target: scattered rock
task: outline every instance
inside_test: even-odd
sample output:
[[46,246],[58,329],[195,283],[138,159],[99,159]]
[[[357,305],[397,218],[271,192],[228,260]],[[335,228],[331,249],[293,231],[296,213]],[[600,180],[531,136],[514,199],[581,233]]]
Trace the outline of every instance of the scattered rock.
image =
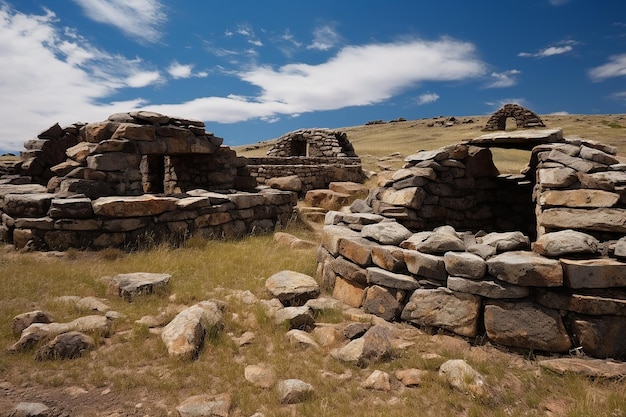
[[314,392],[313,386],[298,379],[289,379],[278,382],[278,396],[280,404],[291,404],[302,403],[312,396]]
[[314,278],[298,272],[285,270],[277,273],[268,278],[264,284],[269,293],[280,300],[286,306],[302,306],[308,300],[317,297],[320,293],[319,285]]
[[19,334],[25,329],[34,323],[51,323],[52,321],[50,316],[42,311],[37,310],[17,315],[13,318],[12,325],[11,329],[12,329],[13,334]]
[[444,362],[439,369],[439,376],[445,379],[451,387],[465,393],[469,393],[478,397],[484,397],[487,392],[484,377],[463,360],[457,359]]
[[428,371],[417,369],[404,369],[395,371],[394,375],[404,386],[409,387],[414,387],[419,386],[424,378],[428,373]]
[[302,306],[298,307],[286,307],[278,310],[273,313],[273,320],[276,325],[281,325],[286,324],[289,329],[308,329],[314,326],[315,322],[310,308],[306,306]]
[[310,334],[302,330],[296,329],[291,329],[286,333],[286,337],[291,344],[303,348],[308,348],[319,349],[319,346],[311,336]]
[[35,354],[35,359],[39,361],[48,360],[70,359],[74,359],[82,356],[85,352],[94,348],[95,344],[93,339],[83,333],[75,331],[70,331],[57,336],[51,341],[39,349]]
[[202,394],[200,395],[192,396],[183,401],[176,409],[181,417],[228,417],[231,406],[231,398],[229,394],[224,394],[213,396]]
[[120,296],[128,301],[132,301],[136,297],[142,295],[147,295],[164,291],[172,275],[153,273],[140,272],[136,273],[119,274],[111,278],[109,282],[109,293]]
[[50,417],[52,410],[44,404],[42,403],[24,402],[20,402],[16,407],[13,413],[11,413],[10,417]]
[[592,378],[620,379],[626,377],[626,363],[608,360],[585,358],[558,358],[539,361],[539,366],[561,375],[568,373],[573,373]]
[[260,364],[256,365],[248,365],[244,370],[244,376],[247,381],[258,387],[266,389],[272,388],[276,382],[276,373],[268,365],[264,364]]
[[265,180],[265,184],[273,188],[278,189],[284,191],[291,191],[299,193],[303,187],[302,180],[296,175],[292,175],[290,176],[270,178]]
[[390,391],[391,389],[390,378],[388,373],[378,370],[374,370],[367,378],[366,380],[362,382],[361,387],[368,389],[383,391]]

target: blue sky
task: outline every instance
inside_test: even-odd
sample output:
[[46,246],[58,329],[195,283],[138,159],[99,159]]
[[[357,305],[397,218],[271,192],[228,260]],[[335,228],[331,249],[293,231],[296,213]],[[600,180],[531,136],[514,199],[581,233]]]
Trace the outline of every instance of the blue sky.
[[490,114],[506,102],[517,102],[539,113],[626,113],[626,6],[622,0],[437,1],[382,1],[332,0],[303,1],[115,0],[0,0],[0,150],[19,151],[24,142],[57,121],[63,126],[76,121],[98,122],[114,112],[144,109],[206,121],[207,129],[224,138],[227,145],[247,144],[276,137],[302,127],[337,127],[358,125],[374,119],[416,118]]

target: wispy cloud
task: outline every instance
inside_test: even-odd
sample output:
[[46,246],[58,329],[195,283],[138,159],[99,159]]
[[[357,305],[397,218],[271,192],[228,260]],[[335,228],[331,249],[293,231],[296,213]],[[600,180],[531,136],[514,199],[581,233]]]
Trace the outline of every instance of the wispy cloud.
[[559,116],[566,116],[570,114],[569,112],[565,111],[558,111],[554,112],[548,113],[548,115]]
[[166,20],[166,16],[163,4],[158,0],[72,0],[82,8],[84,13],[91,19],[98,22],[113,26],[121,31],[129,37],[140,41],[152,43],[158,42],[162,34],[161,29],[162,25]]
[[307,46],[307,49],[326,51],[331,49],[335,47],[340,41],[341,37],[338,33],[333,25],[329,24],[325,24],[325,25],[317,27],[313,32],[314,38],[311,44]]
[[438,94],[434,93],[425,93],[418,96],[416,101],[418,106],[419,105],[423,105],[427,104],[432,103],[438,100],[440,97]]
[[[241,24],[237,26],[234,32],[235,33],[245,38],[248,43],[254,46],[259,47],[263,46],[263,42],[257,37],[251,25],[245,24]],[[226,31],[225,35],[229,33],[231,37],[234,33]]]
[[486,105],[490,107],[494,110],[496,110],[502,107],[506,104],[512,103],[513,104],[517,104],[521,106],[528,107],[528,103],[526,99],[522,98],[502,98],[504,99],[499,99],[492,101],[485,102]]
[[624,92],[619,92],[613,93],[611,97],[618,100],[623,101],[626,105],[626,91],[622,91]]
[[590,69],[588,73],[593,82],[597,82],[602,81],[608,78],[618,77],[626,75],[626,54],[619,55],[614,55],[610,57],[608,62],[600,66]]
[[517,82],[517,76],[522,72],[516,69],[508,70],[500,73],[494,72],[490,73],[491,82],[487,83],[486,88],[502,88],[514,86]]
[[523,52],[518,53],[518,56],[523,57],[540,58],[544,58],[568,53],[574,50],[574,46],[578,44],[578,42],[571,40],[563,40],[554,45],[545,48],[535,53]]

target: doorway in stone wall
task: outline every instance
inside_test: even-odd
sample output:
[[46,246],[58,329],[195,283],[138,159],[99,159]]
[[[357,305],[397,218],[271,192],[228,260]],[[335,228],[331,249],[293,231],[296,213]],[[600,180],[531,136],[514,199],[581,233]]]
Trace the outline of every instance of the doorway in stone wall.
[[142,176],[143,193],[156,194],[165,193],[165,156],[161,155],[144,155],[141,162],[140,169]]

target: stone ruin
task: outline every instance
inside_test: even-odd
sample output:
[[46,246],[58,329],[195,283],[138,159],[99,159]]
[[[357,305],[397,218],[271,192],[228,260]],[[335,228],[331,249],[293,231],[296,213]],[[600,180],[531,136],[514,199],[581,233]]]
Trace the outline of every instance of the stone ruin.
[[[425,328],[441,329],[481,341],[528,350],[583,354],[601,358],[623,359],[626,355],[626,193],[626,163],[616,155],[616,147],[582,139],[565,139],[560,129],[494,133],[436,150],[419,152],[406,158],[406,165],[371,191],[367,199],[353,203],[350,212],[329,212],[326,217],[321,246],[318,252],[318,278],[338,299],[387,320],[404,320]],[[499,174],[489,150],[494,147],[530,149],[530,162],[520,175]]]
[[106,121],[91,123],[78,123],[62,128],[57,124],[26,143],[21,163],[16,166],[17,174],[3,176],[0,180],[0,238],[20,248],[27,246],[37,249],[127,247],[135,245],[142,239],[184,239],[192,235],[208,237],[234,237],[257,231],[268,231],[288,222],[297,198],[292,192],[257,188],[257,183],[248,170],[246,158],[238,157],[232,149],[222,145],[222,139],[206,131],[202,121],[171,117],[152,112],[138,111],[111,115]]
[[545,127],[545,126],[540,117],[533,112],[517,104],[506,104],[494,113],[487,122],[484,131],[491,131],[506,130],[506,122],[509,117],[515,119],[517,129],[523,129]]
[[362,182],[365,178],[360,160],[356,154],[352,145],[349,141],[345,132],[327,129],[301,129],[286,134],[277,139],[267,153],[267,157],[259,158],[248,158],[250,174],[261,184],[265,184],[270,179],[296,175],[301,182],[300,195],[304,195],[308,190],[326,188],[332,182]]

